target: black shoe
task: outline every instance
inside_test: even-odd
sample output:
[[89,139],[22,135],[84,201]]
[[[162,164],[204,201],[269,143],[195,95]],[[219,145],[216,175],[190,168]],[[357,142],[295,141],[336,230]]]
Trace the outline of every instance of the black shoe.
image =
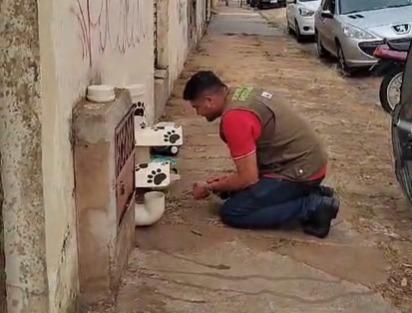
[[323,197],[320,203],[317,208],[303,225],[303,229],[306,234],[314,236],[320,238],[324,238],[328,235],[330,231],[331,221],[336,218],[339,210],[340,205],[339,200],[335,198]]
[[333,198],[335,193],[335,190],[333,188],[326,186],[320,186],[316,189],[318,194],[325,197]]

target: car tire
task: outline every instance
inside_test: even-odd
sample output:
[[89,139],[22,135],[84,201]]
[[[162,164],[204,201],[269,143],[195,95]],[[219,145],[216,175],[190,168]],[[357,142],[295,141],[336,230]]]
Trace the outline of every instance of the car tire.
[[304,38],[302,35],[301,35],[299,26],[297,20],[295,20],[295,30],[296,38],[298,42],[302,42]]
[[383,80],[380,86],[380,90],[379,94],[380,100],[381,105],[384,111],[391,114],[395,108],[397,103],[391,103],[388,93],[391,86],[395,80],[400,78],[402,79],[403,71],[402,67],[398,67],[393,69],[388,73],[384,76]]
[[339,69],[341,70],[343,74],[350,76],[353,74],[353,69],[347,65],[343,50],[341,44],[338,42],[336,43],[337,47],[337,56]]
[[318,31],[315,31],[315,38],[316,44],[317,54],[319,58],[325,58],[328,54],[327,50],[323,47],[320,36],[319,35]]

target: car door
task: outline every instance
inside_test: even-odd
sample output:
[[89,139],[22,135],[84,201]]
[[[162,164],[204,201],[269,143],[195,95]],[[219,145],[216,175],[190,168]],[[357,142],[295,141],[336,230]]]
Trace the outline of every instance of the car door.
[[404,74],[401,92],[401,102],[396,106],[392,116],[392,139],[395,162],[395,170],[397,178],[405,194],[412,204],[412,46],[409,52],[406,67]]
[[334,27],[333,23],[335,22],[334,17],[326,17],[322,16],[322,12],[330,12],[334,16],[336,12],[336,0],[325,0],[322,4],[321,10],[318,11],[319,17],[318,15],[319,21],[318,29],[322,44],[328,51],[334,53],[334,30],[333,32]]

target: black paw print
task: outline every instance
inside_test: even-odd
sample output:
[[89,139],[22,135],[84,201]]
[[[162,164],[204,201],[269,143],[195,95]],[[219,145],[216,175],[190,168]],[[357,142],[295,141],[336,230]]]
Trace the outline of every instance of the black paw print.
[[136,169],[136,171],[139,171],[140,169],[144,169],[148,168],[148,163],[142,163],[138,165]]
[[136,117],[137,116],[142,116],[142,118],[145,114],[145,104],[141,102],[138,102],[137,105],[135,112]]
[[162,173],[161,169],[156,169],[158,170],[152,170],[150,174],[147,177],[147,183],[154,183],[156,186],[161,184],[162,182],[166,180],[167,177],[166,174]]
[[165,142],[169,142],[173,144],[177,142],[180,138],[180,136],[178,133],[177,135],[175,130],[170,130],[172,131],[168,131],[164,136],[164,140]]

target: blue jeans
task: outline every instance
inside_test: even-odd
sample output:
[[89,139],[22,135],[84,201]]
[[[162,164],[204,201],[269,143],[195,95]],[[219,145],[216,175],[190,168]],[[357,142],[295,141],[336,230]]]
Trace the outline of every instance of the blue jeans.
[[315,211],[321,200],[321,196],[314,192],[315,187],[319,185],[320,182],[312,186],[302,183],[292,182],[278,179],[266,178],[262,178],[258,183],[246,189],[236,193],[224,203],[220,211],[221,218],[224,223],[232,227],[254,229],[272,228],[279,227],[292,222],[307,220],[310,212]]

